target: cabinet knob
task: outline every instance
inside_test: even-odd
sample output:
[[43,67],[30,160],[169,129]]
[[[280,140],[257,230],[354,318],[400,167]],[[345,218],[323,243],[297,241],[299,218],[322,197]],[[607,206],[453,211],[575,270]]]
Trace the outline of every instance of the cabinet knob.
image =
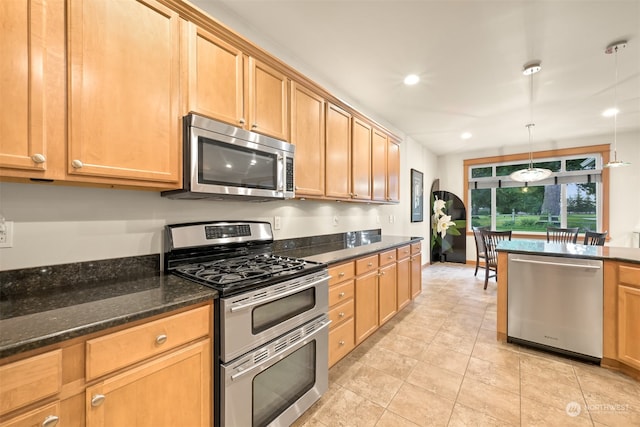
[[340,299],[341,298],[345,296],[345,292],[340,292],[339,295]]
[[93,407],[97,407],[101,405],[104,401],[106,397],[104,395],[100,394],[97,394],[93,396],[91,400],[91,406]]
[[253,129],[255,129],[259,126],[255,123],[251,125],[252,130]]
[[244,118],[240,118],[239,121],[240,124],[244,125],[246,123]]
[[366,265],[369,267],[372,267],[373,263],[372,265],[372,262],[370,262]]
[[337,275],[340,277],[344,277],[345,275],[345,273],[343,272],[341,272]]
[[340,342],[339,340],[339,345],[342,346],[346,345],[345,344],[345,341],[341,340]]
[[31,158],[33,162],[38,164],[43,163],[46,161],[46,157],[42,154],[36,153]]
[[345,316],[345,313],[344,312],[340,312],[339,315],[340,319],[341,318]]
[[41,427],[54,427],[58,424],[59,418],[58,416],[52,415],[48,415],[44,420],[41,425],[43,426]]
[[390,256],[389,254],[388,259],[393,259],[394,258],[391,254]]
[[71,164],[73,168],[78,169],[83,167],[83,165],[82,161],[75,159],[77,160],[73,160]]
[[165,343],[167,340],[167,335],[163,334],[161,334],[156,337],[155,342],[157,345],[161,345]]

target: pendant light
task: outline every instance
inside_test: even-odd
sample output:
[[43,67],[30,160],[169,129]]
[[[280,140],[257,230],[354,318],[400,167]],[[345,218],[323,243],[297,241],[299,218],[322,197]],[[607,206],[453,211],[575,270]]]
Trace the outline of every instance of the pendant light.
[[515,171],[510,174],[510,178],[515,181],[522,182],[532,182],[544,180],[551,175],[552,171],[548,169],[538,168],[533,168],[532,142],[533,140],[533,128],[536,125],[532,122],[533,114],[533,75],[537,73],[541,70],[541,65],[539,61],[525,66],[523,74],[530,77],[530,118],[531,122],[525,125],[528,131],[530,153],[529,151],[529,163],[528,168]]
[[614,127],[614,131],[613,160],[611,160],[603,167],[612,168],[630,165],[631,164],[617,159],[617,122],[618,108],[617,96],[618,74],[618,58],[617,60],[618,51],[626,47],[627,42],[626,40],[613,43],[607,47],[604,54],[614,54],[615,60],[615,73],[614,96],[614,106],[613,110]]

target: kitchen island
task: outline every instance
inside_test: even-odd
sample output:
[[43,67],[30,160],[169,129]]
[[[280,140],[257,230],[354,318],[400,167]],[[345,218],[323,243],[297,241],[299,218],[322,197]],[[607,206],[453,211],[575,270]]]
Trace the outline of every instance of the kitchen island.
[[549,243],[538,240],[514,240],[501,242],[498,246],[497,339],[504,342],[508,340],[509,262],[509,254],[518,254],[530,256],[565,258],[568,262],[574,260],[593,260],[602,261],[603,268],[602,275],[603,280],[602,307],[602,357],[600,362],[602,366],[622,371],[636,378],[640,378],[640,249],[602,246],[587,246],[579,244],[567,244]]

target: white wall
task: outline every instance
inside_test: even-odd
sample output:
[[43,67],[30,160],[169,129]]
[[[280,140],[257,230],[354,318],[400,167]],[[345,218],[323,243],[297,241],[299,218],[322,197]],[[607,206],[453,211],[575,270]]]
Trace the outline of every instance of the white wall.
[[[275,239],[280,239],[379,228],[387,235],[427,236],[429,223],[410,223],[410,209],[409,168],[415,168],[425,172],[425,186],[428,190],[435,171],[435,157],[420,145],[410,140],[401,144],[401,203],[397,205],[379,205],[302,200],[260,202],[212,201],[185,201],[162,198],[157,192],[78,187],[44,184],[0,183],[0,214],[14,223],[13,248],[0,248],[0,270],[5,270],[158,253],[162,251],[162,229],[165,224],[190,221],[239,219],[268,221],[273,224],[273,216],[281,216],[282,228],[274,231]],[[333,216],[338,216],[338,226],[333,225]],[[392,224],[389,219],[390,214],[395,218]]]
[[[640,227],[640,133],[618,134],[617,146],[619,159],[633,163],[629,166],[610,170],[610,214],[609,235],[611,239],[607,246],[638,247],[638,237],[632,232],[635,227]],[[463,198],[463,160],[468,159],[527,152],[529,148],[525,145],[492,150],[470,151],[438,157],[438,173],[440,177],[440,189],[450,191]],[[536,143],[534,151],[596,145],[611,142],[611,135],[597,138],[544,142]],[[475,245],[473,236],[467,236],[467,260],[475,260]]]

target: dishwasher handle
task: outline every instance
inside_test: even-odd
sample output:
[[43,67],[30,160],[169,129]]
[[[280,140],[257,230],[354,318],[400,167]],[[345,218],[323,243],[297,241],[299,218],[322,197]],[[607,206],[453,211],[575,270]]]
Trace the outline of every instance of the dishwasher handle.
[[523,263],[537,264],[553,266],[564,267],[576,268],[589,269],[597,270],[601,269],[601,266],[597,265],[572,264],[566,263],[561,263],[541,261],[514,258],[509,261]]

